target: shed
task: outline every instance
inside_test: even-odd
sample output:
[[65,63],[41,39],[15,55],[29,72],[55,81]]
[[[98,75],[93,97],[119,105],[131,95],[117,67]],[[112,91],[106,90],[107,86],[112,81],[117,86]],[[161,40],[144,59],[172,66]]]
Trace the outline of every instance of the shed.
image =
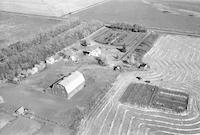
[[94,50],[90,52],[89,56],[98,57],[100,57],[102,53],[100,48],[98,48],[94,49]]
[[50,88],[47,89],[47,91],[54,95],[61,96],[65,97],[69,99],[73,96],[84,87],[85,83],[85,79],[82,73],[78,71],[76,71],[72,73],[68,76],[64,76],[51,85],[50,84]]
[[46,59],[46,63],[49,64],[54,64],[55,63],[55,59],[52,57],[50,57]]
[[0,96],[0,104],[4,103],[4,100],[2,96]]
[[19,115],[25,115],[27,113],[28,109],[23,107],[22,105],[21,107],[16,110],[15,113]]

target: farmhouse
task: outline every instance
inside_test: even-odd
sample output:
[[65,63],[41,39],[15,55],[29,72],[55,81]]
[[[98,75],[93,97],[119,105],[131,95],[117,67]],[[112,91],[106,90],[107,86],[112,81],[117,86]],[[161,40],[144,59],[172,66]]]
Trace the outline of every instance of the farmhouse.
[[65,97],[69,99],[73,96],[84,87],[85,83],[85,79],[82,73],[78,71],[76,71],[72,73],[68,76],[64,76],[59,79],[49,86],[50,87],[46,89],[45,92],[47,92],[54,95]]

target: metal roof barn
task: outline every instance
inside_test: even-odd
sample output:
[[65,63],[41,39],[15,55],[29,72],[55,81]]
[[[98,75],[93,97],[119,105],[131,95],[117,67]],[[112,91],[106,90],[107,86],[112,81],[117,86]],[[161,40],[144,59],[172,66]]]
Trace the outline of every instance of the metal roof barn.
[[84,87],[85,83],[85,79],[82,73],[78,71],[74,71],[76,72],[72,72],[69,76],[65,76],[61,78],[55,82],[51,85],[50,86],[46,91],[54,95],[66,97],[69,99],[72,97],[79,91]]

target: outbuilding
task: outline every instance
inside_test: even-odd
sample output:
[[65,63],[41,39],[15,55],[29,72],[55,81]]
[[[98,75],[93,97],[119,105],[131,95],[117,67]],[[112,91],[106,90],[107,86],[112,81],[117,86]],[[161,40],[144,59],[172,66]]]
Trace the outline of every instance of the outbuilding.
[[69,99],[72,97],[84,87],[85,83],[85,79],[82,73],[78,71],[74,71],[76,72],[72,72],[69,76],[64,76],[59,79],[52,84],[51,84],[49,88],[45,90],[45,91],[54,95],[65,97]]

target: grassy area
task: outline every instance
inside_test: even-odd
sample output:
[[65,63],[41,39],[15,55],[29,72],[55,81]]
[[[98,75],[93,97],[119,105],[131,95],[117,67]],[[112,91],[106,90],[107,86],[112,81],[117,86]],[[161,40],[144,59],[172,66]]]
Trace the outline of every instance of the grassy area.
[[41,124],[33,120],[32,120],[25,118],[22,117],[18,118],[18,119],[14,121],[3,129],[2,131],[1,129],[1,134],[10,135],[14,134],[13,133],[17,135],[28,135],[33,134],[39,130],[41,126]]
[[[93,106],[96,100],[104,96],[111,86],[119,72],[116,72],[111,69],[106,69],[108,68],[98,66],[94,64],[90,65],[84,65],[80,69],[78,64],[71,64],[61,61],[48,67],[47,69],[40,73],[32,76],[23,81],[18,85],[12,85],[8,84],[0,89],[0,93],[7,103],[16,106],[16,108],[22,106],[29,108],[33,112],[43,118],[51,120],[66,125],[65,132],[73,134],[77,131],[80,120],[88,113]],[[67,74],[77,69],[82,72],[86,80],[86,86],[69,100],[65,99],[65,98],[48,94],[42,93],[42,90],[48,87],[49,82],[53,82],[56,76],[60,74]],[[51,126],[46,125],[47,127],[42,128],[41,132],[46,132],[47,135],[55,131],[55,125]]]
[[34,17],[26,16],[18,14],[12,13],[0,12],[0,48],[6,47],[11,43],[29,38],[34,35],[41,32],[46,31],[50,29],[56,25],[60,23],[62,23],[62,21],[44,18],[38,17]]

